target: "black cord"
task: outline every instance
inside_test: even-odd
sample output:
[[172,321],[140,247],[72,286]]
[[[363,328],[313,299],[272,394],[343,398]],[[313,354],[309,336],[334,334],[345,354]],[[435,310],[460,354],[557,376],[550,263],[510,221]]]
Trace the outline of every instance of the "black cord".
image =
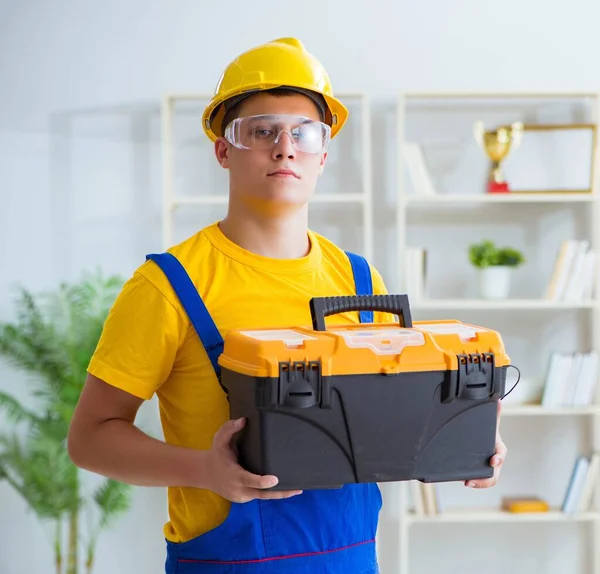
[[507,396],[515,389],[519,382],[521,377],[521,375],[520,371],[516,366],[512,365],[508,365],[508,367],[512,367],[516,369],[518,374],[517,380],[511,389],[500,398],[500,400],[502,400]]

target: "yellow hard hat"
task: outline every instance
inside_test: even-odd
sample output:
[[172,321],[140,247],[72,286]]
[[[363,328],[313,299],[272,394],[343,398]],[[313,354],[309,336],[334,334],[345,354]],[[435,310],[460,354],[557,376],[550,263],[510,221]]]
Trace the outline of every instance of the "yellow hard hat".
[[325,120],[331,127],[331,138],[335,137],[348,117],[348,110],[333,94],[330,78],[324,68],[304,47],[300,40],[293,38],[281,38],[253,48],[241,54],[228,65],[218,82],[214,95],[204,111],[202,119],[204,131],[212,141],[223,135],[222,123],[227,110],[223,103],[236,102],[255,92],[281,87],[294,89],[309,96],[319,94],[325,101]]

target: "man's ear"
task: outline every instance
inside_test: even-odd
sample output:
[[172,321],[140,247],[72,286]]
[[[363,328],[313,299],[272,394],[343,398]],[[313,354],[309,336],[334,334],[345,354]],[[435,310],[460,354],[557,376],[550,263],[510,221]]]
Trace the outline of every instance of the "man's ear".
[[214,147],[215,155],[219,163],[223,168],[227,169],[229,166],[229,161],[230,145],[228,141],[223,137],[219,137],[215,142]]
[[326,152],[323,154],[322,155],[320,163],[319,176],[321,176],[324,170],[325,165],[328,153]]

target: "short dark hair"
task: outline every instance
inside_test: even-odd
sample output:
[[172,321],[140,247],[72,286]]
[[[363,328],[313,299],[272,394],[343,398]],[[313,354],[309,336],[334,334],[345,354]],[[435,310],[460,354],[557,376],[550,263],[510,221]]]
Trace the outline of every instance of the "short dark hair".
[[[230,122],[237,118],[242,105],[245,99],[240,100],[226,110],[221,127],[222,134],[224,135],[225,129]],[[277,97],[281,97],[298,95],[298,91],[284,87],[274,88],[261,92],[253,92],[256,93],[268,93]],[[322,106],[316,106],[319,110],[319,114],[321,121],[325,121],[325,116],[324,109],[326,109],[326,105],[323,97],[319,94],[315,93],[315,97],[321,101],[322,101]]]

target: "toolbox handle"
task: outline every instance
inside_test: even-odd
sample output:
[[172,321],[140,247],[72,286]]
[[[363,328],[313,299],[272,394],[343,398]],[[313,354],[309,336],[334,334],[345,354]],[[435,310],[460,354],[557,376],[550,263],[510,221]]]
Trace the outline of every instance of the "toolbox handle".
[[310,307],[313,327],[314,331],[325,331],[325,317],[331,315],[352,311],[375,311],[391,313],[397,315],[401,327],[412,327],[412,321],[408,297],[404,294],[384,294],[380,295],[359,295],[347,296],[315,297],[310,300]]

